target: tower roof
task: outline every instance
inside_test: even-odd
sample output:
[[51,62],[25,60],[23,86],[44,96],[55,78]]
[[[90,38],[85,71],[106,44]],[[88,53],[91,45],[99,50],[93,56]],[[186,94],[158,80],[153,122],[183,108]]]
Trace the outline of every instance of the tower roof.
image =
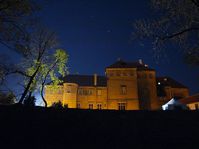
[[120,59],[121,60],[119,60],[107,67],[105,68],[137,68],[139,70],[155,70],[150,68],[149,69],[148,65],[144,64],[141,59],[140,61],[139,59],[139,62],[126,62]]

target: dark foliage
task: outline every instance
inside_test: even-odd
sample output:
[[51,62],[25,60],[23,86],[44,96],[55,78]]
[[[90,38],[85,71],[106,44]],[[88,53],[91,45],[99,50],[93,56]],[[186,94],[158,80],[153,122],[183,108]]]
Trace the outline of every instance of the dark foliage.
[[193,64],[199,66],[199,57],[198,59],[199,53],[199,20],[199,0],[151,0],[151,7],[154,12],[154,16],[150,18],[137,20],[134,24],[134,28],[133,37],[134,39],[138,39],[142,41],[148,40],[151,41],[155,55],[158,58],[163,55],[169,50],[171,45],[177,46],[184,55],[186,60],[189,64]]
[[36,98],[33,96],[28,97],[30,96],[26,97],[23,104],[26,106],[34,107],[36,102]]
[[[0,107],[0,114],[1,120],[0,127],[2,128],[0,137],[2,148],[43,148],[51,149],[55,148],[59,149],[66,148],[85,148],[106,149],[104,148],[113,149],[155,149],[153,148],[162,149],[198,149],[199,146],[198,141],[199,127],[198,129],[199,119],[199,112],[195,111],[138,111],[112,111],[66,110],[51,108],[41,108],[37,107],[33,108],[25,107]],[[4,144],[7,147],[2,147]],[[22,127],[24,129],[18,129]]]
[[28,38],[27,33],[31,26],[32,26],[31,19],[34,11],[39,10],[39,9],[38,5],[33,1],[35,0],[0,0],[0,44],[2,44],[10,48],[10,49],[14,49],[18,52],[22,54],[26,54],[26,51],[24,51],[25,49],[16,48],[18,44],[24,41],[28,40]]
[[56,108],[61,108],[59,109],[63,108],[64,108],[64,107],[61,101],[57,101],[59,102],[54,102],[51,107]]
[[10,104],[14,104],[15,102],[15,96],[11,93],[0,93],[0,104],[9,105]]

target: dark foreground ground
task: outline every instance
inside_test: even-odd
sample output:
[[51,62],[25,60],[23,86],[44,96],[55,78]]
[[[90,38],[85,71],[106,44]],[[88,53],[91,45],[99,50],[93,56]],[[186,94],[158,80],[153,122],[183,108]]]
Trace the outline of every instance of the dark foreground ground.
[[168,149],[173,148],[178,149],[186,148],[188,149],[199,148],[199,112],[193,111],[169,111],[165,112],[161,111],[152,112],[146,111],[97,111],[75,110],[62,110],[38,108],[12,107],[0,106],[0,149],[9,148],[48,148],[46,149],[53,148],[59,149],[68,148],[83,148],[111,148],[132,149],[141,148],[154,149],[152,148]]

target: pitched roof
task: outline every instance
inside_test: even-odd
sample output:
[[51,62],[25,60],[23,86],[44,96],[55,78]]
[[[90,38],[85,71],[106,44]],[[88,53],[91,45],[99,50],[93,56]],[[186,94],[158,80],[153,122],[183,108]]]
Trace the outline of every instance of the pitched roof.
[[191,96],[180,99],[180,102],[184,104],[188,104],[196,102],[199,102],[199,94],[197,94],[192,96]]
[[149,69],[148,65],[145,64],[141,62],[126,62],[122,60],[119,60],[117,61],[111,65],[105,68],[137,68],[137,70],[155,70],[150,68]]
[[165,86],[169,86],[173,88],[189,88],[187,87],[173,79],[169,77],[157,77],[156,79],[157,83],[161,83],[157,85]]
[[[64,83],[68,82],[66,83],[75,83],[79,85],[80,86],[94,86],[94,75],[68,75],[64,77],[61,79],[65,82]],[[97,86],[106,87],[107,85],[107,80],[105,76],[97,76]]]

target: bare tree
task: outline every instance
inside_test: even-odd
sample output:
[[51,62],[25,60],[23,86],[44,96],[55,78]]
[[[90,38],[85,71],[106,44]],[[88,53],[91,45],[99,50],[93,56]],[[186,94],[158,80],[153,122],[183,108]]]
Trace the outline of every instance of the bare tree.
[[25,43],[19,45],[19,48],[24,49],[26,49],[23,51],[27,51],[26,56],[24,56],[22,61],[23,62],[18,65],[19,70],[18,68],[15,72],[14,70],[13,73],[17,73],[23,76],[24,78],[24,90],[21,97],[20,96],[19,104],[22,104],[24,100],[28,93],[29,92],[33,92],[39,89],[43,100],[45,104],[45,106],[47,106],[47,102],[45,100],[44,95],[43,97],[44,86],[47,80],[49,80],[49,79],[55,83],[53,84],[57,84],[60,82],[58,76],[55,75],[59,74],[64,75],[67,70],[66,64],[68,59],[68,56],[64,50],[56,49],[57,43],[57,39],[55,33],[41,27],[29,36],[29,40]]
[[20,43],[24,41],[24,40],[28,40],[28,35],[27,33],[31,26],[33,21],[30,21],[33,19],[32,16],[35,11],[40,9],[39,8],[37,4],[36,4],[34,0],[0,0],[0,44],[2,44],[11,49],[13,49],[23,54],[24,53],[26,53],[26,51],[18,51],[22,49],[16,49],[15,46]]
[[167,45],[175,43],[180,46],[178,47],[183,51],[186,56],[187,62],[194,64],[199,65],[199,0],[151,0],[152,8],[154,11],[154,17],[150,19],[144,19],[138,20],[134,23],[134,27],[135,31],[133,33],[133,38],[141,40],[149,39],[152,43],[155,53],[159,55],[159,54]]

